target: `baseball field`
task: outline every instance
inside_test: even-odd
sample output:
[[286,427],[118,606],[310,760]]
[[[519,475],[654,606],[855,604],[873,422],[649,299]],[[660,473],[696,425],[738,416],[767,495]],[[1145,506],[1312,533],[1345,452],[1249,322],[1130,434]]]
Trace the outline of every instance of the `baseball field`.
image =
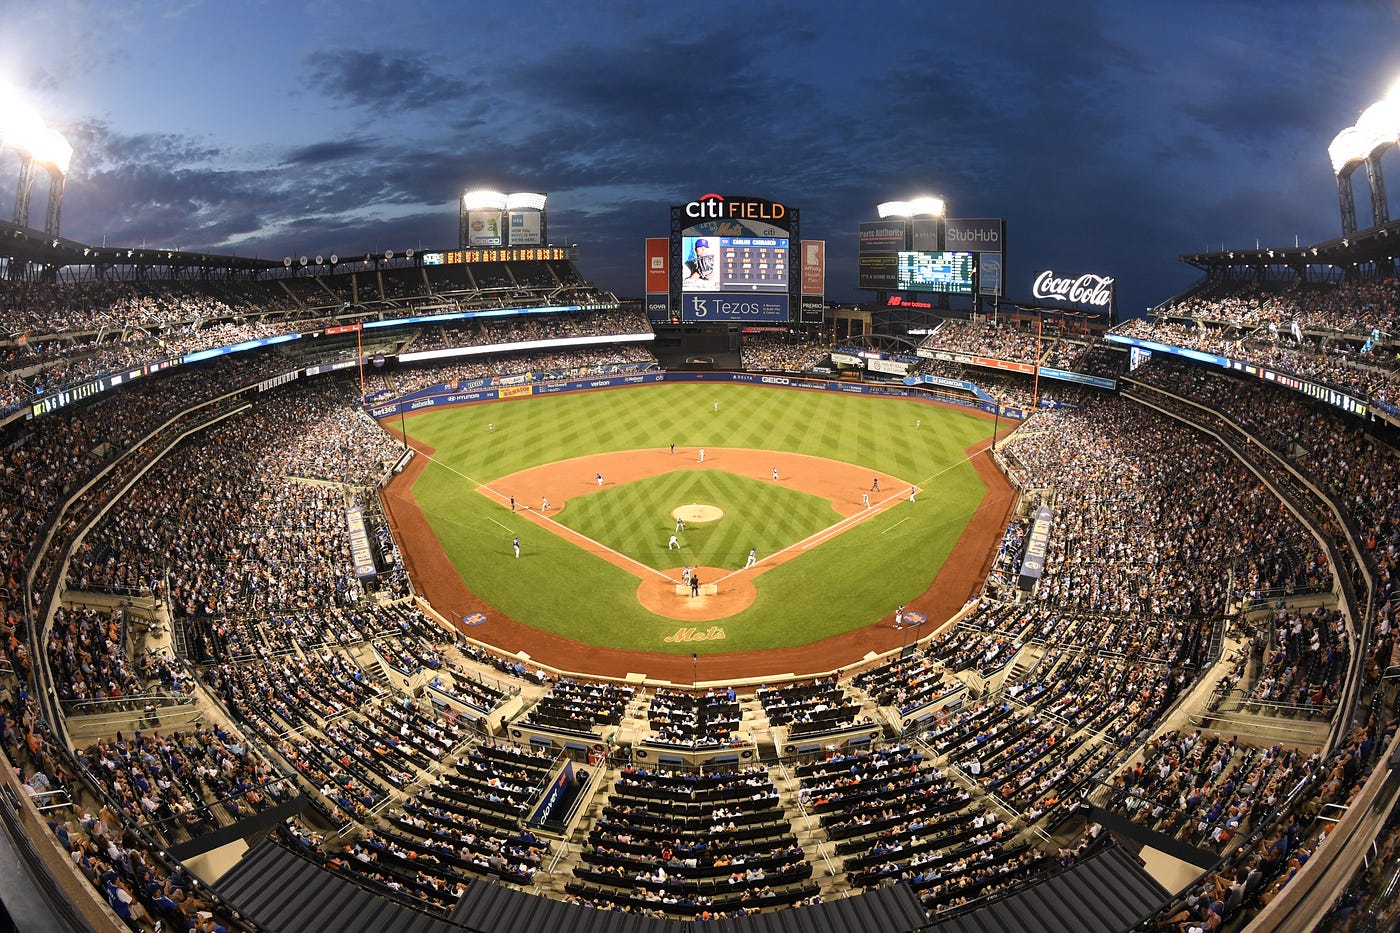
[[[988,494],[966,451],[990,440],[992,422],[956,409],[914,401],[741,385],[688,383],[585,392],[424,411],[407,418],[408,435],[424,461],[410,490],[392,486],[387,496],[412,497],[453,569],[485,611],[473,617],[482,627],[469,633],[488,642],[494,614],[577,642],[626,651],[714,654],[760,651],[806,644],[871,625],[924,593]],[[684,583],[687,568],[702,580],[694,590]],[[464,607],[438,606],[449,615]]]

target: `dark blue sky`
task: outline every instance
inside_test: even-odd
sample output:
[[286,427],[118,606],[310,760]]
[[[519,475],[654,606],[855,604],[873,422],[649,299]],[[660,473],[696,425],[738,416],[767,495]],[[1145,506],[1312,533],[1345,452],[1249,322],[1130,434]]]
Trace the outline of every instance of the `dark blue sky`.
[[[1,2],[0,75],[76,145],[64,202],[63,233],[78,240],[280,256],[456,245],[456,196],[473,186],[549,191],[551,240],[582,245],[584,274],[623,296],[641,293],[642,238],[667,234],[668,207],[711,191],[762,196],[802,207],[804,236],[829,241],[828,297],[855,298],[855,229],[879,201],[931,192],[945,197],[954,216],[1003,216],[1008,221],[1008,293],[1025,298],[1039,270],[1115,275],[1124,313],[1137,313],[1195,280],[1176,255],[1210,247],[1318,241],[1340,232],[1327,144],[1400,75],[1400,13],[1392,2],[1077,2],[711,2],[700,4],[481,2],[63,3],[30,6]],[[12,204],[16,156],[0,155],[0,203]],[[41,218],[45,184],[39,182],[33,214]]]

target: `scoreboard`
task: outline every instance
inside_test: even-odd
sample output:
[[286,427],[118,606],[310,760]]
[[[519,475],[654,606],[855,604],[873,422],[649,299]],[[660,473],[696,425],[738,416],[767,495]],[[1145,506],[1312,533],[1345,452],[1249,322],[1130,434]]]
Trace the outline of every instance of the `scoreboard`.
[[682,254],[685,258],[681,289],[685,292],[763,292],[784,293],[788,291],[789,238],[783,237],[685,236],[682,240]]
[[900,251],[897,255],[897,285],[900,290],[957,294],[972,294],[975,263],[974,254],[970,252],[932,251]]
[[576,259],[575,250],[563,247],[503,247],[501,248],[471,248],[462,250],[422,253],[422,261],[423,265],[450,265],[470,263],[533,261],[552,261]]

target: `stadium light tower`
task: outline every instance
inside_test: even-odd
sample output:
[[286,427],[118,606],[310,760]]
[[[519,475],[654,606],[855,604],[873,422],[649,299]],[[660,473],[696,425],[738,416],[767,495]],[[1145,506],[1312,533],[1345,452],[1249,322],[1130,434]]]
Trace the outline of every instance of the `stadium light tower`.
[[1370,191],[1373,227],[1389,222],[1388,203],[1380,161],[1381,155],[1400,140],[1400,83],[1396,83],[1385,98],[1367,107],[1355,123],[1339,132],[1328,147],[1329,156],[1337,182],[1343,236],[1349,236],[1357,230],[1352,178],[1358,166],[1365,165]]
[[33,150],[33,161],[48,170],[50,182],[46,211],[45,230],[46,238],[56,239],[59,234],[62,201],[65,181],[71,162],[73,147],[60,132],[49,128],[39,135]]

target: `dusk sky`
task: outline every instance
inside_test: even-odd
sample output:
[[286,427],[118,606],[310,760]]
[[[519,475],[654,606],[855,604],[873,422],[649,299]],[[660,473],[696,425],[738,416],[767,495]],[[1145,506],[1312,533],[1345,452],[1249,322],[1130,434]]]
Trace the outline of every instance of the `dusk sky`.
[[[1122,313],[1133,314],[1187,287],[1197,276],[1176,255],[1208,248],[1317,242],[1341,230],[1327,144],[1400,76],[1400,8],[1381,2],[939,2],[538,3],[534,2],[58,2],[30,5],[0,0],[0,77],[75,145],[64,199],[62,233],[82,242],[156,246],[273,257],[456,246],[458,195],[471,186],[549,192],[550,240],[581,245],[584,275],[623,296],[641,294],[643,238],[668,234],[668,208],[708,192],[755,195],[801,207],[803,237],[828,240],[828,300],[869,298],[855,288],[856,225],[875,218],[876,202],[930,193],[946,197],[952,216],[1007,218],[1009,298],[1027,298],[1037,271],[1116,276]],[[19,159],[0,154],[0,201],[8,219]],[[31,214],[42,220],[48,183],[39,181]],[[1363,180],[1356,195],[1363,227],[1369,214]],[[1400,186],[1400,157],[1384,163]]]

